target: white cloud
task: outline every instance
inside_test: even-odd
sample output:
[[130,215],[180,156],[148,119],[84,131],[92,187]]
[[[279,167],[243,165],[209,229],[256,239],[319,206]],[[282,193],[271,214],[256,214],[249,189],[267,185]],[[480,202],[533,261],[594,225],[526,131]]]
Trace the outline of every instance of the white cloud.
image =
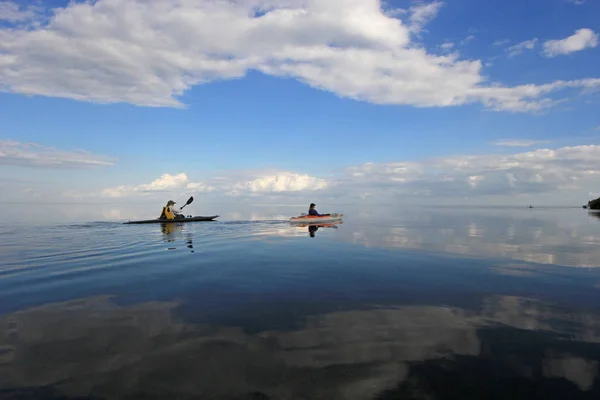
[[38,15],[40,8],[33,6],[20,6],[16,3],[8,1],[0,1],[0,21],[5,21],[13,23],[18,22],[27,21],[32,19]]
[[571,3],[577,5],[582,5],[587,1],[585,0],[567,0],[568,3]]
[[578,88],[588,92],[600,90],[600,78],[593,78],[570,81],[555,81],[549,84],[537,85],[530,84],[517,86],[512,88],[503,88],[501,87],[474,89],[484,104],[494,110],[508,110],[518,112],[538,111],[558,104],[561,100],[554,100],[550,98],[541,98],[543,95],[562,90]]
[[409,19],[410,25],[410,30],[414,32],[420,32],[425,25],[434,18],[435,18],[443,4],[444,3],[440,1],[436,1],[431,3],[414,5],[409,10],[411,14]]
[[[133,192],[132,187],[122,185],[119,186],[103,189],[100,194],[105,197],[110,197],[114,198],[119,197],[123,197]],[[73,191],[66,194],[69,197],[82,197],[86,196],[76,191]]]
[[412,36],[440,11],[441,1],[418,5],[395,18],[381,9],[380,0],[338,0],[318,1],[296,0],[238,0],[234,1],[198,0],[100,0],[93,2],[71,2],[37,27],[0,28],[0,90],[29,95],[41,95],[104,103],[125,102],[143,106],[184,107],[177,98],[191,87],[218,80],[240,78],[249,70],[296,79],[308,85],[345,97],[377,104],[410,105],[420,107],[446,107],[478,102],[492,109],[523,112],[539,110],[557,104],[547,94],[562,87],[582,88],[588,80],[509,87],[485,80],[481,60],[461,60],[456,53],[442,56],[428,53]]
[[548,57],[553,57],[583,50],[587,48],[593,48],[597,46],[598,42],[598,34],[591,30],[586,28],[583,28],[576,31],[573,35],[561,40],[550,40],[545,42],[543,46],[544,48],[544,55]]
[[511,42],[507,39],[500,39],[502,40],[498,40],[492,43],[492,45],[497,46],[503,46]]
[[463,45],[471,41],[475,40],[475,35],[470,35],[468,36],[462,40],[461,40],[460,44]]
[[[252,204],[303,204],[316,199],[319,204],[332,204],[360,202],[376,204],[389,202],[404,203],[437,204],[440,200],[452,203],[467,201],[506,203],[527,202],[575,205],[587,203],[589,190],[600,187],[600,145],[584,145],[552,149],[545,148],[508,154],[467,155],[385,163],[367,163],[347,168],[325,177],[318,177],[297,171],[271,171],[267,172],[231,171],[228,175],[190,178],[187,173],[165,174],[146,184],[124,182],[118,186],[72,191],[61,198],[80,201],[93,197],[117,203],[131,197],[153,201],[169,197],[178,198],[202,193],[202,198],[209,203],[222,204],[229,202]],[[29,188],[40,194],[40,198],[58,200],[56,190],[63,194],[70,189],[78,189],[74,185],[59,187],[39,185],[32,182],[18,187],[9,182],[5,183],[22,192],[23,188]],[[506,142],[513,147],[528,144],[515,140]]]
[[202,182],[191,182],[186,185],[186,188],[196,192],[210,192],[214,190],[214,188]]
[[447,42],[440,45],[440,48],[445,51],[450,51],[453,47],[454,49],[455,44],[451,42]]
[[493,144],[497,146],[516,147],[529,147],[538,144],[542,144],[549,143],[549,141],[539,140],[527,140],[515,139],[513,140],[502,140],[494,142]]
[[216,178],[209,182],[191,182],[185,172],[174,175],[164,174],[159,178],[148,184],[134,185],[124,185],[103,189],[100,194],[105,197],[124,197],[139,194],[146,194],[156,192],[171,192],[178,189],[185,189],[195,192],[202,192],[206,193],[216,191],[220,193],[234,196],[247,195],[258,195],[305,191],[313,191],[328,188],[328,182],[324,179],[312,177],[306,174],[299,174],[287,171],[277,172],[278,173],[260,175],[245,179],[240,177],[224,178]]
[[237,195],[246,193],[253,194],[278,193],[287,192],[314,191],[327,188],[329,184],[327,180],[310,176],[306,174],[301,174],[285,171],[270,175],[265,175],[248,180],[236,183],[232,186],[231,194]]
[[137,191],[145,192],[160,191],[166,191],[182,187],[188,183],[188,177],[184,172],[179,174],[175,175],[164,174],[159,178],[153,181],[149,184],[138,185],[135,189]]
[[370,191],[371,193],[394,192],[404,197],[454,197],[492,195],[498,196],[519,194],[546,193],[577,188],[584,190],[586,184],[592,186],[599,184],[598,177],[600,167],[596,161],[600,156],[600,145],[565,147],[554,150],[542,149],[511,155],[484,155],[440,158],[431,160],[378,164],[370,163],[348,169],[346,177],[340,177],[340,190],[359,192]]
[[468,184],[473,188],[477,187],[479,183],[485,180],[485,176],[475,175],[471,176],[469,176],[468,180]]
[[533,39],[524,41],[510,47],[506,48],[509,57],[513,57],[522,53],[526,50],[533,50],[539,40],[536,38]]
[[202,182],[190,182],[186,173],[181,173],[174,175],[166,173],[148,184],[132,185],[121,185],[104,189],[100,192],[101,196],[108,197],[124,197],[136,194],[144,194],[160,192],[170,192],[177,189],[185,188],[195,192],[209,192],[215,189],[214,188]]
[[113,165],[113,161],[108,158],[94,155],[89,152],[81,150],[77,151],[64,151],[34,143],[24,143],[8,140],[0,140],[0,165],[10,165],[30,167],[51,168],[86,168],[100,166],[109,166]]

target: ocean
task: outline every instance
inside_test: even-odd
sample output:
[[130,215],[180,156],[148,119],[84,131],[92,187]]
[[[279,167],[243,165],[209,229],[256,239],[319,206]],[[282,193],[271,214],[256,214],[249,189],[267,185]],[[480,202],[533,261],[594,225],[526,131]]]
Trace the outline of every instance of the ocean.
[[286,217],[221,218],[209,223],[126,225],[117,220],[51,224],[0,224],[0,399],[506,399],[600,399],[600,215],[577,208],[492,208],[454,207],[439,208],[389,206],[346,213],[341,224],[317,227],[293,226]]

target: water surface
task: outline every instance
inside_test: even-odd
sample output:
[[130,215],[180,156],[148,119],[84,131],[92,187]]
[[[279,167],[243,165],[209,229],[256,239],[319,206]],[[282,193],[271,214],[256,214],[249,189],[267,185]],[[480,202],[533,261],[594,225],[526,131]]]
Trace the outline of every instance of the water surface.
[[0,226],[0,398],[198,399],[600,399],[600,217],[579,209],[414,209],[361,210],[350,214],[338,226],[297,227],[280,218],[156,225],[123,225],[115,221],[36,226]]

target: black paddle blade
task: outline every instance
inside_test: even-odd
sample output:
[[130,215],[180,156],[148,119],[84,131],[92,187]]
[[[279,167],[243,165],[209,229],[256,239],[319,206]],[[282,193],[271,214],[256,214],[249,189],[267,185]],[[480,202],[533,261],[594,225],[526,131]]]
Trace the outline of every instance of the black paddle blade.
[[180,209],[180,210],[184,208],[186,206],[192,203],[194,199],[193,200],[193,196],[191,196],[186,203],[186,204],[183,205]]

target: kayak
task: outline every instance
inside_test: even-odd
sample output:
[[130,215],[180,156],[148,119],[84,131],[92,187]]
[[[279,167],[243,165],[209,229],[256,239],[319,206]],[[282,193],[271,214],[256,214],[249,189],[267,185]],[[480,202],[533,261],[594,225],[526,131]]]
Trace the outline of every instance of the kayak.
[[311,224],[323,222],[335,221],[342,220],[344,214],[333,213],[328,216],[314,216],[305,214],[295,217],[290,217],[290,222],[295,223],[307,223]]
[[326,222],[314,222],[316,223],[300,222],[297,223],[293,225],[298,228],[310,227],[325,228],[338,228],[338,225],[344,224],[342,220],[338,220],[340,221]]
[[191,222],[208,221],[212,221],[220,215],[215,215],[213,216],[201,216],[189,217],[178,219],[157,219],[159,218],[147,220],[133,221],[124,222],[123,224],[138,224],[161,223],[180,223]]

